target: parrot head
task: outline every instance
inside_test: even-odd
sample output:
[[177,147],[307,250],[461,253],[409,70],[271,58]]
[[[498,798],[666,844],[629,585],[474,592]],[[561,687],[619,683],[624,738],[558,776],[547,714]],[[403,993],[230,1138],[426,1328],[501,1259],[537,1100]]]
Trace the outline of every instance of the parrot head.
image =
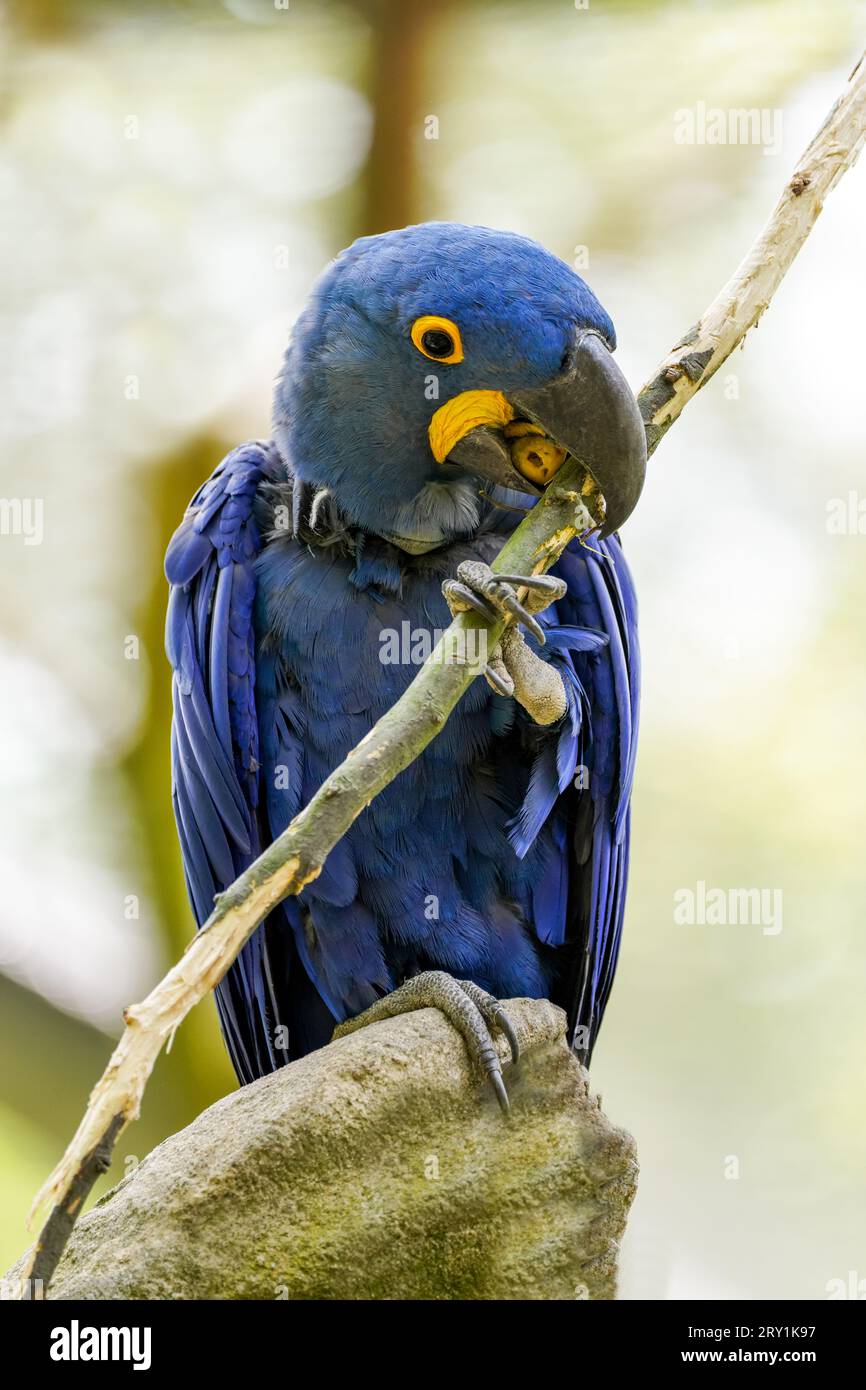
[[297,478],[328,493],[346,520],[417,554],[475,529],[484,488],[493,485],[538,495],[569,454],[584,468],[591,515],[604,536],[617,529],[633,511],[643,484],[646,465],[645,432],[634,396],[612,356],[616,341],[612,322],[587,285],[567,265],[530,239],[480,227],[432,222],[356,241],[325,270],[296,324],[276,388],[273,434]]

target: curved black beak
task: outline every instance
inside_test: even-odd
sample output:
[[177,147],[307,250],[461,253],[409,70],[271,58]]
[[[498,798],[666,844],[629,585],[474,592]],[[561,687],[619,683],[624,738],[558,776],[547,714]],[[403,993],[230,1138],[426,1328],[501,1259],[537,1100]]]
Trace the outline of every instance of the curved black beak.
[[[634,510],[645,480],[647,455],[644,425],[633,393],[602,338],[594,330],[579,329],[559,375],[543,387],[510,393],[508,399],[519,417],[537,423],[547,436],[573,456],[591,474],[605,498],[605,519],[600,535],[607,536],[619,528]],[[465,436],[448,456],[463,468],[509,488],[532,493],[542,491],[515,470],[507,442],[498,431],[482,427]]]

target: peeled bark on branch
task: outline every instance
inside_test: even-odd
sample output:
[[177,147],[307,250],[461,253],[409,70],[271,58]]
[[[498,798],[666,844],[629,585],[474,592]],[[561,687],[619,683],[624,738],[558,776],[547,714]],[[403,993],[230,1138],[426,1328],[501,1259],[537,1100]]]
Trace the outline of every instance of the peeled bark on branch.
[[[126,1027],[68,1149],[35,1198],[30,1218],[47,1201],[54,1209],[29,1258],[24,1274],[47,1285],[72,1224],[55,1216],[74,1185],[80,1208],[96,1176],[91,1155],[109,1150],[126,1124],[137,1117],[143,1092],[159,1051],[192,1007],[218,983],[255,929],[279,902],[316,878],[329,852],[371,800],[410,763],[439,732],[462,694],[484,667],[460,658],[476,649],[461,636],[470,628],[487,627],[490,650],[502,632],[502,624],[486,624],[475,614],[464,614],[455,620],[406,692],[323,784],[308,806],[238,880],[216,900],[213,913],[176,965],[143,1001],[125,1011]],[[735,274],[682,342],[668,355],[638,397],[651,453],[683,408],[756,323],[808,235],[831,188],[855,161],[866,134],[866,66],[861,58],[845,90],[802,157],[770,219]],[[576,492],[571,490],[582,470],[570,460],[506,543],[492,568],[507,572],[544,572],[577,534]]]

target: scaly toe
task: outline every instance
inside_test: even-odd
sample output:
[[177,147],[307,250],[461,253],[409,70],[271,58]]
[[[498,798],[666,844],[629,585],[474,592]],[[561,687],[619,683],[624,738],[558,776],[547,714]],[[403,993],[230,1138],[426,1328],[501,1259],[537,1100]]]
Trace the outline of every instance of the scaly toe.
[[[539,644],[544,644],[545,638],[543,630],[527,607],[519,601],[508,578],[498,575],[486,563],[478,561],[463,561],[457,569],[457,581],[464,587],[461,596],[465,599],[465,591],[472,591],[476,597],[494,609],[497,617],[512,617],[532,632]],[[536,576],[529,576],[529,586],[534,588]],[[455,581],[446,581],[451,587]],[[453,586],[450,591],[453,596]]]
[[514,692],[514,684],[503,659],[501,645],[499,643],[491,656],[490,661],[485,670],[485,678],[487,682],[495,692],[506,697],[511,697]]
[[501,616],[493,604],[487,602],[478,594],[468,586],[456,580],[445,580],[442,585],[442,592],[452,615],[472,610],[476,611],[488,621],[495,621]]
[[505,1036],[509,1044],[513,1065],[519,1061],[520,1046],[516,1031],[504,1006],[497,998],[469,980],[458,980],[457,982],[478,1009],[488,1026],[498,1028]]
[[465,988],[466,982],[458,981],[445,972],[433,970],[421,973],[408,979],[394,991],[378,1000],[361,1014],[343,1022],[334,1030],[333,1038],[337,1039],[366,1026],[415,1010],[431,1007],[439,1010],[462,1036],[474,1067],[486,1076],[504,1112],[510,1108],[503,1080],[499,1055],[484,1014],[470,991]]
[[562,598],[567,591],[567,583],[558,577],[546,575],[532,575],[528,576],[501,574],[498,578],[516,587],[523,587],[529,591],[525,602],[530,611],[536,613],[543,611],[549,604]]

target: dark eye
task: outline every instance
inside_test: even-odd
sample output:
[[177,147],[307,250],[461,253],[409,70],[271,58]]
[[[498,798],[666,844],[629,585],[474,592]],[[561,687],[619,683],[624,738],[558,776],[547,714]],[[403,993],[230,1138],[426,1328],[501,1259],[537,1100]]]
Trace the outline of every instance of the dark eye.
[[429,359],[445,363],[457,363],[463,360],[463,352],[460,329],[452,320],[436,315],[424,315],[414,321],[411,330],[411,339],[416,348]]
[[449,333],[441,329],[429,329],[421,336],[421,343],[425,352],[432,358],[441,359],[451,356],[454,351],[454,341]]

